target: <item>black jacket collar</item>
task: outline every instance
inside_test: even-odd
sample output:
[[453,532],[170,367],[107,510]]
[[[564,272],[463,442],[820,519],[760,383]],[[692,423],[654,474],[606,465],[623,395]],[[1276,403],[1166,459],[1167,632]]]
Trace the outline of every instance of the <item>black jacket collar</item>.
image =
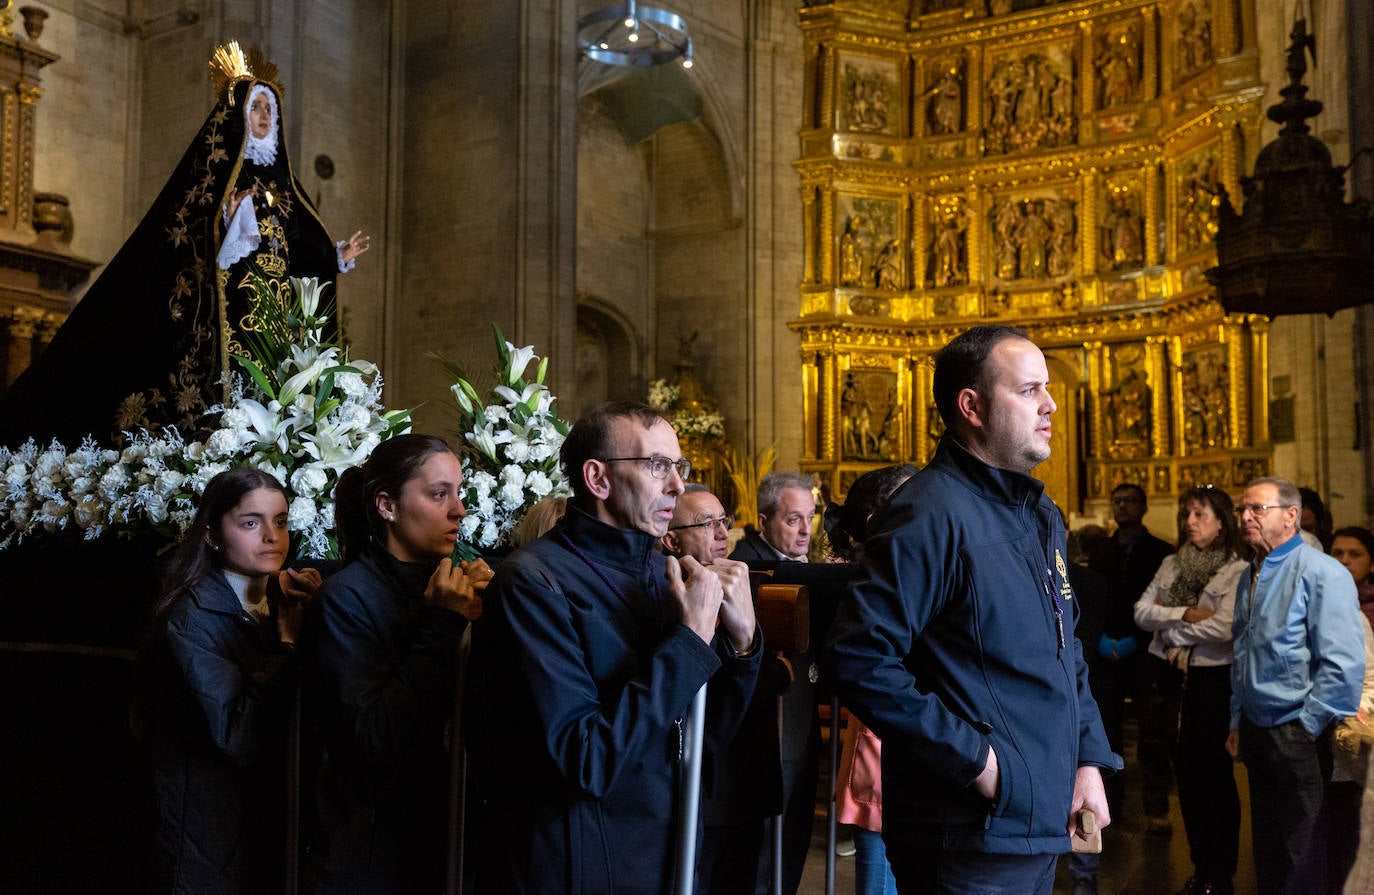
[[560,541],[565,536],[599,562],[626,572],[639,573],[656,560],[662,562],[662,557],[657,550],[658,538],[636,529],[621,529],[607,524],[569,502],[564,518],[550,536]]
[[990,466],[972,454],[950,436],[943,436],[931,465],[953,471],[956,477],[985,499],[1019,507],[1022,503],[1036,504],[1043,493],[1044,487],[1042,482],[1026,474]]
[[412,598],[422,597],[435,570],[439,564],[438,560],[426,562],[406,562],[395,557],[377,543],[371,543],[363,555],[365,559],[375,565],[380,574],[393,582],[398,592]]

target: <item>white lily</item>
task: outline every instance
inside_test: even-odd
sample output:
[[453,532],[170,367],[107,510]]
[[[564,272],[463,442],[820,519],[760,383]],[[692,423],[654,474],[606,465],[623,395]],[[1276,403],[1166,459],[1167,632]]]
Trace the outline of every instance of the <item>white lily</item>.
[[535,355],[534,347],[532,345],[517,349],[512,343],[506,342],[506,346],[510,354],[510,364],[507,374],[506,385],[515,386],[523,377],[526,368]]
[[516,393],[512,388],[505,386],[497,386],[492,390],[510,405],[525,404],[543,388],[537,383],[532,383],[525,386],[521,393]]

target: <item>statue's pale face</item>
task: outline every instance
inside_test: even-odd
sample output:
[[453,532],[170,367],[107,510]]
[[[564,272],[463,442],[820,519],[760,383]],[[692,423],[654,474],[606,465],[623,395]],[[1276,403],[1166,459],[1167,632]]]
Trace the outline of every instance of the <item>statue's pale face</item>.
[[265,94],[259,93],[253,97],[248,113],[248,122],[250,131],[255,138],[261,139],[266,137],[270,131],[272,116],[271,104]]

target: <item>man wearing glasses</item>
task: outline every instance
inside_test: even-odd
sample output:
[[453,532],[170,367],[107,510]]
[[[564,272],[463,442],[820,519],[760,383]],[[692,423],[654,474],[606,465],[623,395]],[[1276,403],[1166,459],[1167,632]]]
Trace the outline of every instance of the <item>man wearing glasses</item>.
[[[703,825],[697,892],[715,895],[754,895],[756,872],[763,849],[765,820],[781,812],[782,793],[777,721],[777,698],[789,681],[786,666],[776,657],[765,658],[755,692],[734,739],[708,748],[704,763],[701,812]],[[734,566],[743,574],[731,581],[743,589],[737,598],[751,600],[747,565],[727,558],[734,518],[724,510],[719,500],[703,484],[686,484],[662,543],[665,553],[679,557],[691,556],[707,567]],[[709,691],[714,699],[715,685]]]
[[1252,480],[1236,508],[1243,538],[1253,549],[1252,569],[1238,584],[1233,632],[1235,661],[1232,667],[1231,729],[1226,749],[1246,762],[1249,777],[1253,847],[1259,894],[1328,892],[1324,876],[1326,837],[1317,833],[1325,780],[1330,776],[1330,731],[1334,723],[1357,712],[1363,679],[1365,660],[1359,604],[1353,579],[1340,563],[1306,544],[1300,538],[1301,499],[1297,487],[1283,478],[1267,477]]
[[500,567],[487,592],[482,629],[474,634],[471,692],[479,705],[466,724],[484,816],[477,821],[478,891],[495,893],[608,892],[654,895],[670,890],[675,868],[673,835],[677,780],[687,740],[686,717],[696,691],[712,680],[705,735],[708,744],[732,736],[754,687],[763,650],[745,574],[740,564],[704,565],[692,556],[666,557],[655,548],[667,532],[690,469],[671,426],[650,407],[615,402],[600,406],[576,422],[561,449],[561,462],[574,490],[564,518],[549,534],[513,553]]

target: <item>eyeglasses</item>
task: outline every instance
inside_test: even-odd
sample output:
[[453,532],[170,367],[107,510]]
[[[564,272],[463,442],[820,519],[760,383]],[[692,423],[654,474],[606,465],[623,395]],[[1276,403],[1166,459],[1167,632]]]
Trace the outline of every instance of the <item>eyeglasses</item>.
[[685,458],[681,458],[675,461],[663,456],[647,456],[639,457],[602,458],[602,462],[647,462],[651,475],[657,479],[665,479],[670,469],[675,467],[679,477],[684,481],[688,480],[692,467],[691,462]]
[[1248,513],[1256,518],[1260,518],[1270,510],[1277,508],[1287,508],[1291,505],[1278,504],[1274,505],[1246,504],[1240,504],[1235,507],[1234,511],[1237,517],[1241,517]]
[[1143,499],[1138,496],[1131,495],[1129,496],[1113,497],[1110,501],[1112,505],[1121,505],[1139,503],[1144,503]]
[[713,527],[718,526],[723,530],[728,531],[734,527],[735,517],[731,514],[727,514],[722,516],[709,518],[701,522],[668,527],[670,531],[705,527]]

